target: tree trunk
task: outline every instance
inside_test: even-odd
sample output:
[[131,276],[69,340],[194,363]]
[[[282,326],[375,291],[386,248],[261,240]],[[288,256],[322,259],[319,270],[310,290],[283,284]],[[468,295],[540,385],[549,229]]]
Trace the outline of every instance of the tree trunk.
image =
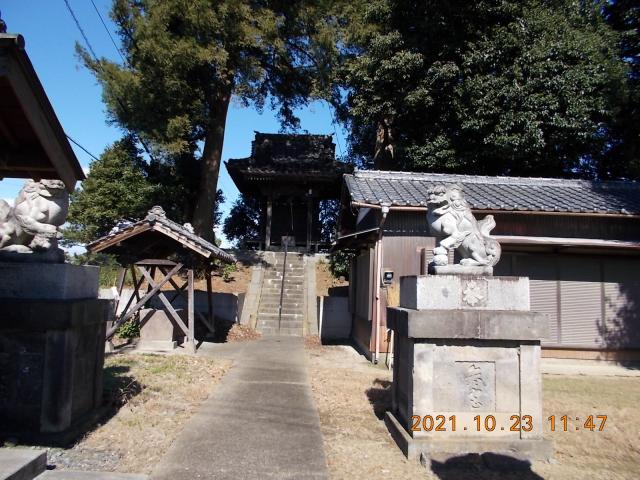
[[223,146],[226,121],[231,92],[220,93],[212,103],[209,130],[206,136],[201,160],[200,181],[198,189],[197,199],[193,215],[192,224],[196,233],[208,241],[214,242],[213,222],[214,206],[216,196],[218,179]]

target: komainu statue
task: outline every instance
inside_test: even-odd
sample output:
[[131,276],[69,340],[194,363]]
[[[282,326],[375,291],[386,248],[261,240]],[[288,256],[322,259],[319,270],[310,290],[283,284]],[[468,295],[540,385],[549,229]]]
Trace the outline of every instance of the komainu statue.
[[[456,250],[460,258],[460,264],[453,267],[453,271],[477,270],[471,267],[492,267],[500,260],[501,248],[497,240],[490,236],[490,232],[496,225],[493,216],[489,215],[479,221],[475,219],[459,185],[437,185],[429,190],[427,219],[431,233],[439,238],[439,244],[434,250],[434,270],[438,273],[438,267],[448,265],[448,251]],[[492,268],[488,268],[488,272],[492,272]]]
[[[57,242],[62,235],[59,228],[65,221],[68,212],[69,196],[62,181],[56,180],[27,180],[21,190],[12,207],[5,201],[0,199],[0,259],[23,260],[27,261],[31,260],[60,262],[64,261],[64,255]],[[22,254],[38,254],[36,255],[20,255]]]

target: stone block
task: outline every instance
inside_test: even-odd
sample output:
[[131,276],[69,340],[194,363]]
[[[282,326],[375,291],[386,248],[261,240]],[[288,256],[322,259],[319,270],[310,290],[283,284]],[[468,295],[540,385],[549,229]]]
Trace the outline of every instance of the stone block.
[[[141,309],[140,316],[141,327],[140,332],[140,340],[138,344],[138,348],[144,350],[173,350],[179,343],[183,343],[185,333],[167,311],[163,309],[155,309]],[[188,323],[188,312],[184,309],[176,309],[176,312],[186,326]]]
[[22,448],[0,448],[0,480],[31,480],[45,471],[47,463],[47,457],[46,450],[37,450]]
[[512,456],[524,455],[530,458],[545,459],[552,455],[550,444],[542,439],[543,428],[540,361],[540,340],[548,334],[545,315],[529,311],[528,277],[482,277],[445,275],[401,277],[401,308],[387,307],[387,325],[394,330],[394,380],[392,388],[393,411],[388,413],[385,421],[393,437],[408,457],[416,458],[421,455],[483,453],[490,452]]
[[20,435],[24,433],[48,433],[55,434],[69,430],[101,405],[103,387],[102,382],[106,320],[109,312],[108,301],[93,299],[65,301],[8,299],[0,299],[0,310],[4,313],[0,327],[0,430],[4,433]]
[[387,326],[410,338],[453,339],[517,340],[538,340],[548,335],[548,322],[545,314],[534,312],[490,310],[417,310],[394,307],[388,307],[387,312]]
[[400,306],[405,308],[419,310],[455,310],[459,309],[488,310],[528,311],[530,307],[529,296],[529,282],[527,277],[501,277],[454,275],[425,275],[421,276],[406,276],[400,278]]
[[0,298],[10,299],[61,300],[69,300],[98,298],[99,274],[99,266],[85,266],[66,264],[20,263],[11,263],[1,262],[0,267]]

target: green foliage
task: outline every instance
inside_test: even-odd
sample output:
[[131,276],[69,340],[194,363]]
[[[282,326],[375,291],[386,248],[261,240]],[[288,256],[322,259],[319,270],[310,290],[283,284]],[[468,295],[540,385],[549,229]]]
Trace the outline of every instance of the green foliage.
[[351,52],[338,76],[347,93],[341,105],[341,117],[349,123],[351,155],[370,158],[374,155],[377,135],[379,154],[376,167],[481,174],[610,177],[625,172],[626,165],[614,165],[606,159],[612,141],[607,129],[615,123],[619,103],[618,92],[624,87],[627,67],[618,54],[619,35],[606,24],[598,3],[576,2],[569,0],[480,1],[448,0],[415,1],[407,0],[373,0],[363,6],[359,16],[352,20],[347,41]]
[[222,271],[222,277],[225,282],[229,282],[233,280],[233,273],[237,271],[237,267],[235,263],[228,263],[223,266]]
[[329,258],[329,269],[335,278],[343,277],[347,280],[349,280],[350,274],[351,262],[356,256],[356,252],[348,249],[341,250],[337,250],[330,253]]
[[[172,220],[183,223],[189,218],[188,212],[193,208],[193,189],[188,188],[190,175],[184,171],[185,162],[154,162],[146,163],[142,158],[131,137],[126,137],[106,149],[99,159],[91,163],[89,173],[81,188],[72,193],[67,226],[64,230],[64,243],[69,244],[87,243],[106,234],[120,221],[134,221],[144,217],[149,209],[154,205],[161,205]],[[221,215],[219,207],[225,200],[222,191],[218,190],[216,194],[213,215],[214,226],[219,223]]]
[[259,239],[262,232],[260,232],[260,222],[261,216],[260,203],[256,198],[252,198],[241,194],[239,198],[235,201],[228,215],[223,224],[223,231],[227,239],[238,246],[243,247],[247,241]]
[[106,149],[99,159],[90,164],[90,171],[81,188],[72,193],[67,226],[64,231],[66,243],[85,243],[107,234],[119,220],[133,220],[141,218],[152,205],[158,188],[147,179],[144,163],[131,138],[125,138]]
[[[99,283],[100,287],[108,288],[116,285],[119,273],[121,268],[114,256],[101,253],[94,254],[89,252],[68,256],[67,261],[72,264],[77,265],[91,265],[100,267]],[[134,285],[129,271],[125,276],[125,285]]]
[[139,337],[140,333],[140,327],[138,321],[134,319],[131,319],[126,321],[117,329],[116,334],[118,338],[127,339],[135,338]]
[[84,63],[94,74],[103,87],[103,97],[112,120],[124,129],[137,133],[161,163],[166,156],[194,167],[190,179],[195,185],[195,207],[191,213],[193,226],[198,234],[211,239],[213,232],[213,207],[222,151],[227,110],[232,97],[240,103],[261,109],[267,100],[277,107],[284,127],[297,127],[299,123],[293,111],[311,99],[328,95],[328,71],[336,54],[333,17],[327,13],[332,2],[313,0],[302,2],[227,0],[213,2],[209,0],[163,0],[114,0],[111,15],[117,25],[127,64],[121,65],[103,58],[96,60],[86,51],[76,47]]

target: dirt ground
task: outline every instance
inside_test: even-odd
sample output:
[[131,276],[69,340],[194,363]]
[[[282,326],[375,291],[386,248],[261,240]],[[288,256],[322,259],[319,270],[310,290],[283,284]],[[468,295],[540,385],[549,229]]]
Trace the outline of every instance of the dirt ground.
[[329,269],[329,265],[328,261],[320,260],[316,263],[316,296],[329,296],[329,288],[349,286],[349,282],[341,278],[335,278]]
[[105,367],[105,388],[111,400],[118,408],[114,415],[83,438],[71,449],[52,449],[49,453],[49,464],[61,469],[112,471],[131,473],[150,473],[197,407],[205,400],[230,366],[229,362],[200,357],[172,355],[168,356],[133,354],[118,354],[107,357]]
[[563,480],[584,479],[640,479],[640,410],[637,405],[640,394],[640,378],[544,376],[543,381],[544,419],[551,415],[583,418],[589,415],[609,415],[603,431],[575,430],[575,423],[569,423],[574,430],[565,432],[558,425],[555,432],[549,432],[549,422],[545,421],[545,437],[554,442],[555,458],[551,463],[539,462],[520,470],[490,469],[482,462],[468,463],[453,466],[436,464],[429,471],[413,461],[407,461],[391,438],[381,418],[391,402],[390,386],[392,375],[387,369],[371,365],[350,347],[340,346],[320,346],[317,342],[307,341],[312,388],[318,407],[331,479],[365,478],[369,480],[414,479],[477,479],[500,480],[559,479]]
[[[236,271],[230,273],[227,280],[224,279],[221,271],[215,272],[213,277],[212,288],[213,292],[220,293],[246,293],[251,280],[252,270],[252,266],[241,262],[236,262]],[[200,279],[195,282],[194,289],[199,290],[206,291],[206,283],[204,279]]]

